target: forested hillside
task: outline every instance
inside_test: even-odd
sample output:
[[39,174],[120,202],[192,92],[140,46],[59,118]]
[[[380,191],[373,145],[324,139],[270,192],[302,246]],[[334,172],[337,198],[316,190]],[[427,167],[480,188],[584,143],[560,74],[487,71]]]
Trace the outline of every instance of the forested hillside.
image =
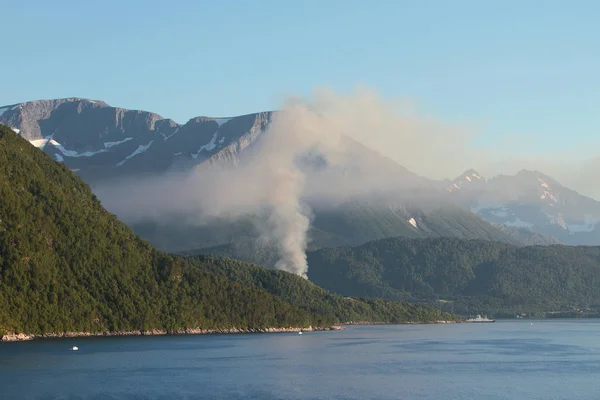
[[205,270],[228,278],[243,285],[263,289],[300,308],[322,316],[328,321],[379,321],[393,323],[439,321],[451,321],[460,320],[456,316],[441,312],[435,308],[418,306],[413,304],[370,298],[346,298],[340,295],[333,294],[301,277],[278,270],[271,270],[230,259],[199,255],[188,258],[189,261]]
[[309,279],[328,290],[350,296],[368,296],[399,300],[409,300],[437,304],[455,312],[468,313],[484,312],[514,315],[514,313],[547,314],[558,311],[578,313],[589,308],[594,310],[600,307],[600,247],[572,247],[559,245],[547,246],[519,247],[486,241],[451,238],[414,239],[404,238],[394,238],[370,242],[361,246],[324,249],[309,253]]
[[[167,255],[155,250],[104,209],[89,188],[65,166],[58,163],[4,126],[0,126],[0,330],[4,332],[44,333],[79,332],[107,332],[156,329],[172,331],[188,328],[217,329],[235,328],[252,329],[271,327],[288,327],[325,326],[339,321],[344,312],[320,314],[301,301],[291,304],[293,299],[303,297],[288,292],[285,299],[247,282],[235,282],[212,272],[211,260],[191,260]],[[390,322],[393,316],[378,311],[376,304],[371,314],[350,314],[364,320],[374,316],[382,317],[377,321]],[[309,282],[296,280],[293,290],[300,292],[315,289]],[[278,277],[282,282],[297,277],[287,274],[264,272]],[[274,294],[287,292],[272,286],[270,290]],[[395,315],[395,321],[405,318]],[[329,305],[320,307],[326,312]],[[436,318],[442,314],[429,314]]]
[[89,188],[65,166],[57,163],[6,128],[0,126],[0,326],[2,330],[33,333],[76,331],[106,331],[159,329],[174,330],[186,327],[201,327],[205,329],[232,327],[248,328],[311,325],[318,318],[263,291],[246,287],[189,266],[186,262],[155,251],[115,217],[104,210]]

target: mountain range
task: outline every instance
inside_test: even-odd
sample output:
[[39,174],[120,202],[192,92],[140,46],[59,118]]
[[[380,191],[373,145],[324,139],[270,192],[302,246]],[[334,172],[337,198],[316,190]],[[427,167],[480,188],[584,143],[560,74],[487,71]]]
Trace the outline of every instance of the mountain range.
[[346,298],[331,293],[298,276],[283,271],[269,270],[231,260],[218,260],[208,257],[187,258],[165,254],[153,248],[103,207],[88,186],[67,167],[30,145],[7,127],[0,125],[0,263],[0,340],[7,338],[41,336],[179,333],[234,332],[322,328],[344,321],[401,322],[412,321],[429,322],[444,319],[453,320],[457,318],[434,309],[381,300]]
[[[351,182],[381,177],[376,196],[360,194],[360,186],[351,196],[328,203],[306,198],[312,210],[310,234],[312,248],[342,245],[354,245],[391,236],[426,237],[452,236],[470,239],[482,239],[519,245],[567,243],[572,244],[600,244],[600,203],[566,188],[541,173],[524,170],[514,176],[500,176],[486,179],[475,171],[468,171],[447,185],[416,175],[402,166],[361,144],[348,139],[343,166],[334,172],[337,181]],[[276,112],[263,112],[228,118],[196,117],[183,124],[150,112],[112,107],[102,101],[77,98],[25,102],[0,108],[0,123],[9,126],[22,137],[68,167],[86,181],[112,212],[121,204],[133,201],[126,192],[107,195],[101,189],[123,179],[135,180],[150,176],[168,180],[171,173],[188,173],[199,168],[220,166],[244,168],[244,157],[252,157],[252,150],[265,134]],[[185,214],[176,220],[167,221],[150,217],[128,222],[128,215],[117,214],[139,234],[164,251],[182,251],[246,241],[257,235],[252,220],[261,217],[249,215],[244,219],[195,224]],[[307,160],[312,169],[320,160]]]
[[562,243],[576,245],[600,245],[600,202],[585,196],[565,187],[552,178],[538,171],[522,170],[513,176],[502,175],[487,179],[481,176],[474,170],[468,170],[446,187],[450,197],[487,221],[508,226],[524,228],[546,235],[552,236]]

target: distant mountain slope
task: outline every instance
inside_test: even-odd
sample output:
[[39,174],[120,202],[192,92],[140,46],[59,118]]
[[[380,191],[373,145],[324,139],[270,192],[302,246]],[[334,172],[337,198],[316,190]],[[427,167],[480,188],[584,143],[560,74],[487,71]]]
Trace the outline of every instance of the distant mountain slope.
[[600,202],[580,194],[563,186],[550,177],[539,172],[523,170],[513,176],[501,175],[487,180],[471,169],[459,177],[447,188],[450,198],[469,207],[473,212],[490,222],[511,227],[525,228],[538,233],[555,237],[562,243],[569,244],[600,245]]
[[[290,327],[325,326],[338,321],[330,315],[344,315],[344,307],[340,306],[339,297],[328,295],[305,280],[284,272],[272,271],[261,272],[262,277],[277,276],[277,282],[293,282],[294,292],[287,292],[288,299],[297,299],[298,303],[293,305],[257,286],[252,287],[233,282],[211,271],[223,265],[211,265],[211,259],[186,259],[170,256],[155,250],[112,215],[105,211],[89,187],[63,165],[55,162],[4,126],[0,126],[0,331],[36,334],[74,332],[99,332],[163,330],[176,331],[190,328],[213,329],[260,329],[270,327]],[[362,309],[369,314],[363,314],[348,301],[348,311],[364,320],[374,315],[391,317],[390,309],[399,310],[403,305],[381,302]],[[320,290],[324,297],[317,308],[307,306],[307,301],[300,293]],[[423,309],[424,315],[434,318],[442,316],[438,311]],[[268,289],[273,293],[282,292],[273,283]],[[409,314],[395,318],[412,319]],[[333,306],[338,314],[330,314]],[[329,304],[327,299],[332,299],[336,304]]]
[[519,247],[486,241],[449,238],[411,239],[406,237],[373,241],[357,247],[347,247],[317,250],[308,254],[309,279],[328,290],[348,296],[371,296],[399,300],[410,300],[436,303],[438,299],[445,300],[439,304],[460,313],[486,312],[498,315],[513,315],[518,312],[536,313],[555,311],[571,311],[588,307],[600,309],[600,247],[571,247],[559,245],[551,246]]
[[161,173],[170,170],[188,169],[204,161],[236,163],[237,154],[253,142],[269,122],[271,113],[265,112],[230,118],[219,118],[197,117],[181,125],[150,112],[112,107],[101,101],[76,98],[32,101],[2,108],[0,123],[10,127],[35,146],[42,149],[58,161],[63,162],[90,183],[118,176]]
[[[451,237],[466,239],[478,239],[521,246],[536,244],[548,245],[557,243],[552,238],[537,234],[525,229],[509,228],[500,225],[494,226],[466,210],[449,205],[442,209],[435,209],[426,214],[418,209],[393,208],[382,203],[362,202],[354,202],[344,207],[322,213],[316,213],[312,228],[309,232],[309,251],[325,247],[353,246],[363,244],[372,240],[396,237],[418,238]],[[175,227],[170,230],[169,243],[164,242],[157,244],[172,247],[174,251],[181,251],[187,254],[203,253],[240,260],[271,268],[276,264],[278,258],[276,250],[255,239],[260,235],[248,220],[246,225],[232,224],[229,230],[222,231],[224,224],[208,225],[185,232]],[[158,240],[167,236],[159,235],[153,236],[152,227],[148,226],[137,228],[145,231],[145,237]]]
[[[190,250],[242,241],[256,234],[251,222],[255,217],[248,215],[237,221],[216,220],[204,225],[189,222],[198,219],[194,213],[169,219],[149,215],[142,220],[132,220],[117,211],[125,203],[136,209],[135,189],[123,184],[124,190],[116,188],[115,183],[127,178],[133,186],[149,176],[154,180],[146,184],[160,192],[160,180],[169,181],[171,172],[190,172],[201,166],[224,165],[244,168],[244,162],[253,156],[253,145],[259,141],[271,122],[274,111],[229,118],[196,117],[182,125],[154,113],[113,107],[101,101],[75,98],[26,102],[0,108],[0,122],[8,125],[31,143],[73,170],[89,184],[110,211],[115,212],[139,234],[161,250],[170,251]],[[313,247],[360,244],[373,239],[400,236],[416,237],[449,236],[486,239],[518,244],[552,244],[557,240],[520,227],[505,228],[492,225],[456,207],[452,199],[444,198],[438,183],[420,177],[393,161],[348,138],[344,138],[345,154],[340,154],[341,164],[332,169],[326,165],[329,181],[338,183],[346,189],[352,188],[345,197],[333,188],[326,188],[338,199],[332,200],[309,195],[304,199],[314,214],[311,237]],[[365,188],[355,182],[368,182],[377,188],[379,194],[385,193],[384,197],[365,198]],[[309,191],[320,190],[320,175],[316,175],[306,183]],[[322,159],[305,160],[307,169],[319,169]],[[174,194],[181,200],[186,194]],[[348,198],[339,203],[339,196]],[[199,191],[211,189],[202,187]]]

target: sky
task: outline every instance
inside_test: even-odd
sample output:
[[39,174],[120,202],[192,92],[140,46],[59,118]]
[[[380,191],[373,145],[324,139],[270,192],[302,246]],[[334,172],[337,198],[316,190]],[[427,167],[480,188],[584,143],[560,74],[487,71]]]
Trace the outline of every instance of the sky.
[[600,54],[599,2],[578,0],[480,1],[401,1],[307,0],[296,2],[280,0],[158,1],[6,1],[2,4],[3,37],[0,41],[0,54],[4,55],[0,69],[0,106],[35,99],[80,97],[103,100],[114,106],[152,111],[181,123],[195,116],[230,116],[278,108],[286,94],[307,94],[320,86],[344,93],[364,84],[386,98],[407,99],[423,114],[445,122],[479,127],[482,144],[511,143],[514,151],[523,157],[569,155],[566,162],[577,162],[599,154]]

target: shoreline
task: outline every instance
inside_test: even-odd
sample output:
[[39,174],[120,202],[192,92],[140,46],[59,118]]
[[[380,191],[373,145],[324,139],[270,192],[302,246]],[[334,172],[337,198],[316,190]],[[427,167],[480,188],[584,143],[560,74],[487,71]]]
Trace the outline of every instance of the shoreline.
[[340,323],[340,325],[344,326],[361,325],[407,325],[414,324],[421,325],[444,324],[453,324],[466,323],[466,321],[461,320],[457,321],[449,320],[437,320],[439,321],[419,322],[413,322],[411,321],[394,323],[380,322],[357,321],[353,321]]
[[0,337],[0,342],[17,342],[48,339],[82,338],[91,337],[108,337],[131,336],[177,336],[219,334],[241,334],[264,333],[308,332],[319,331],[343,330],[345,329],[341,324],[328,327],[314,327],[310,326],[306,328],[295,327],[277,328],[243,329],[236,328],[208,329],[194,328],[171,331],[162,330],[136,331],[96,332],[75,332],[53,333],[37,334],[9,333],[5,334]]
[[19,342],[35,340],[76,338],[97,337],[141,336],[178,336],[220,334],[238,334],[271,333],[308,332],[319,331],[332,331],[345,330],[345,326],[362,325],[404,325],[417,324],[421,325],[438,324],[452,324],[463,323],[466,321],[438,320],[440,321],[420,322],[405,322],[393,323],[361,321],[352,321],[340,323],[329,327],[314,327],[310,326],[306,328],[293,327],[279,328],[242,329],[236,328],[210,329],[192,328],[173,331],[160,330],[158,329],[146,331],[86,332],[75,332],[53,333],[38,334],[8,333],[0,336],[0,343],[5,342]]

